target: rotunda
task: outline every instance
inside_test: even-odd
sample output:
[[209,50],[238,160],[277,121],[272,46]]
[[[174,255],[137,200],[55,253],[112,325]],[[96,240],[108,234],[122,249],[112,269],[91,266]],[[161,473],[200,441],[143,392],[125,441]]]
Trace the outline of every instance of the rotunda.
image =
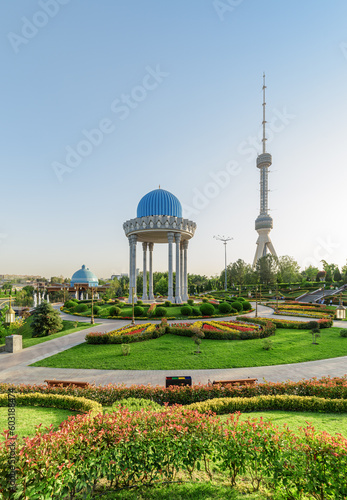
[[[168,298],[171,302],[180,303],[188,299],[187,265],[188,242],[194,235],[196,228],[196,223],[182,217],[182,206],[176,196],[160,187],[144,195],[137,206],[137,217],[126,221],[123,225],[124,233],[128,237],[130,249],[129,280],[129,303],[132,303],[132,292],[134,288],[134,302],[137,302],[136,289],[136,252],[137,242],[142,242],[143,256],[143,289],[142,300],[153,300],[153,252],[154,244],[168,244]],[[175,258],[176,264],[175,295],[173,288],[173,248],[174,242],[176,251]],[[149,282],[147,291],[147,249],[149,253]]]
[[70,282],[70,286],[73,287],[77,284],[86,284],[90,287],[97,287],[99,283],[97,278],[95,274],[90,271],[85,265],[82,265],[81,269],[80,269],[74,273],[72,277]]

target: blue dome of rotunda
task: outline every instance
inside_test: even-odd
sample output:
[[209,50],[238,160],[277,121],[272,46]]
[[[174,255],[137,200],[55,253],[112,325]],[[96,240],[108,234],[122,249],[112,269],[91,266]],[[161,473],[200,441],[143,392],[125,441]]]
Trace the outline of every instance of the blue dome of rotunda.
[[137,210],[137,218],[155,215],[160,215],[173,216],[181,218],[182,216],[182,207],[180,201],[171,193],[165,190],[159,188],[148,193],[141,199],[138,205]]
[[88,283],[88,285],[94,287],[94,286],[98,286],[98,279],[95,274],[90,271],[85,265],[82,265],[82,268],[74,273],[71,279],[70,286],[74,286],[76,284],[84,283]]

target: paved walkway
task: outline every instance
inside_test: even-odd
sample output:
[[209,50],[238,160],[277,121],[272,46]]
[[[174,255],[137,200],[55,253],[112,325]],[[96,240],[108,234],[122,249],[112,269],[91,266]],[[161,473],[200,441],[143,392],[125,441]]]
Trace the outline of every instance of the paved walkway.
[[[55,339],[27,348],[16,354],[0,353],[0,382],[34,384],[41,384],[47,379],[86,381],[100,385],[105,385],[111,383],[124,384],[128,386],[135,384],[165,385],[165,376],[191,375],[194,385],[199,382],[205,384],[209,381],[237,378],[257,377],[259,381],[265,380],[274,382],[290,380],[297,381],[304,378],[320,377],[325,376],[342,376],[347,373],[347,356],[337,358],[293,364],[260,367],[225,369],[195,370],[116,370],[74,369],[36,367],[27,366],[35,362],[68,349],[76,345],[83,343],[86,333],[96,331],[106,332],[129,324],[128,320],[103,320],[101,325]],[[270,307],[258,306],[258,315],[264,317],[271,317],[274,313]],[[346,323],[342,321],[335,321],[333,326],[346,327]],[[296,318],[275,315],[277,318],[290,319],[292,320]],[[62,314],[63,319],[72,319],[70,315]],[[297,318],[306,322],[311,320],[307,318]],[[84,319],[77,316],[79,322]],[[254,317],[254,312],[247,315]],[[143,323],[148,321],[144,320],[136,323]],[[234,317],[223,319],[236,319]],[[91,320],[85,319],[86,323]],[[192,322],[197,320],[186,320]]]

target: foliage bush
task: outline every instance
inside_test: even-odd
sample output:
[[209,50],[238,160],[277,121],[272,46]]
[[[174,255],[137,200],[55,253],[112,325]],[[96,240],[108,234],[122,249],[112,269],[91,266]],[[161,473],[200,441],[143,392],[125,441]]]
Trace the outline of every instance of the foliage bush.
[[192,308],[190,306],[186,305],[186,306],[181,307],[180,311],[183,316],[190,316],[192,313]]
[[[241,321],[243,321],[260,324],[264,321],[270,322],[274,324],[277,328],[296,329],[302,329],[307,330],[309,322],[290,320],[285,320],[273,318],[250,318],[246,316],[240,316],[238,319]],[[333,321],[330,319],[319,319],[318,322],[320,329],[328,328],[333,325]]]
[[84,312],[88,310],[88,308],[87,304],[80,303],[82,304],[78,304],[75,309],[76,312]]
[[132,397],[128,398],[125,398],[118,401],[112,405],[112,411],[118,411],[120,407],[126,408],[130,411],[139,411],[143,409],[147,411],[159,411],[164,410],[162,406],[154,401],[142,398],[137,398]]
[[188,406],[189,409],[196,410],[202,413],[214,412],[217,414],[226,414],[238,411],[243,412],[268,411],[272,410],[291,411],[301,411],[333,413],[343,413],[347,412],[347,399],[328,399],[309,396],[283,395],[262,395],[248,398],[246,397],[229,397],[212,399],[207,401],[192,404]]
[[76,302],[78,301],[72,300],[67,300],[69,301],[65,302],[64,307],[65,307],[69,309],[75,308],[78,303]]
[[145,309],[141,306],[138,305],[134,307],[134,314],[136,317],[143,316],[145,312]]
[[31,316],[32,318],[31,322],[32,336],[37,337],[47,336],[63,330],[63,323],[61,318],[59,312],[53,309],[52,305],[44,301],[42,304],[36,307]]
[[232,308],[236,309],[238,313],[242,312],[243,311],[243,307],[242,303],[238,301],[235,301],[231,303]]
[[197,307],[193,307],[192,310],[192,315],[195,316],[200,316],[201,314],[200,309]]
[[[159,412],[140,411],[131,412],[126,408],[120,407],[118,411],[103,415],[78,415],[62,422],[58,430],[45,435],[39,430],[36,435],[21,442],[16,456],[17,478],[16,498],[90,498],[95,491],[96,484],[106,481],[118,489],[138,485],[149,485],[159,481],[173,482],[181,472],[192,474],[201,470],[213,480],[213,475],[227,473],[233,487],[238,475],[249,475],[254,490],[270,483],[274,489],[286,490],[286,498],[308,498],[340,500],[346,497],[347,489],[345,477],[347,441],[340,435],[317,434],[311,426],[301,430],[296,434],[285,428],[281,430],[270,422],[259,421],[239,422],[239,415],[232,415],[222,424],[217,416],[201,414],[194,410],[175,407]],[[7,432],[4,443],[0,443],[0,495],[8,497],[10,465],[10,440]]]
[[188,305],[193,306],[194,304],[194,299],[188,299],[187,301]]
[[209,303],[203,303],[200,307],[201,314],[204,316],[210,316],[214,314],[215,313],[215,309],[213,305]]
[[167,307],[171,307],[172,305],[171,301],[167,300],[164,302],[164,306]]
[[[65,409],[82,412],[87,412],[91,411],[94,416],[102,411],[102,405],[96,401],[82,397],[69,395],[53,394],[46,394],[38,392],[30,392],[28,393],[16,394],[16,406],[37,406],[49,408],[56,408]],[[0,407],[4,407],[8,406],[8,398],[7,394],[0,393]]]
[[109,317],[110,316],[119,316],[121,312],[121,311],[120,307],[116,306],[111,306],[108,312]]
[[165,307],[156,307],[154,315],[158,317],[165,317],[167,313],[167,311]]
[[168,403],[169,405],[178,404],[186,405],[196,402],[206,401],[215,398],[234,397],[252,397],[262,395],[283,395],[314,396],[318,398],[333,399],[347,399],[347,376],[343,377],[324,377],[320,379],[314,378],[306,380],[281,382],[265,382],[250,386],[235,386],[229,385],[225,386],[208,384],[195,384],[191,386],[171,386],[167,388],[161,386],[139,385],[133,385],[129,387],[123,384],[109,384],[105,386],[90,385],[84,388],[78,387],[49,387],[45,384],[36,385],[0,383],[0,394],[5,394],[7,399],[7,392],[10,387],[16,395],[33,393],[69,395],[87,398],[98,402],[103,405],[110,405],[119,400],[132,397],[150,399],[161,404]]
[[251,302],[249,302],[245,300],[242,302],[242,306],[244,311],[248,311],[252,309],[252,307],[250,303]]
[[139,299],[137,301],[137,305],[139,306],[143,305],[143,301]]
[[230,313],[232,308],[231,305],[226,302],[223,302],[219,304],[219,311],[223,314],[225,314]]
[[340,336],[346,338],[347,338],[347,329],[341,329],[340,332]]
[[93,305],[93,314],[97,315],[100,311],[101,310],[100,306],[95,305],[94,307]]

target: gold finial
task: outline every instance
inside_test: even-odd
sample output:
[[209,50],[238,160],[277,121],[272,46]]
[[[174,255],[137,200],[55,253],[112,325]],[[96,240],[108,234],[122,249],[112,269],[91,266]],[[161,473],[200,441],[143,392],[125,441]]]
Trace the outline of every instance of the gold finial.
[[159,189],[161,189],[160,183],[159,185]]

